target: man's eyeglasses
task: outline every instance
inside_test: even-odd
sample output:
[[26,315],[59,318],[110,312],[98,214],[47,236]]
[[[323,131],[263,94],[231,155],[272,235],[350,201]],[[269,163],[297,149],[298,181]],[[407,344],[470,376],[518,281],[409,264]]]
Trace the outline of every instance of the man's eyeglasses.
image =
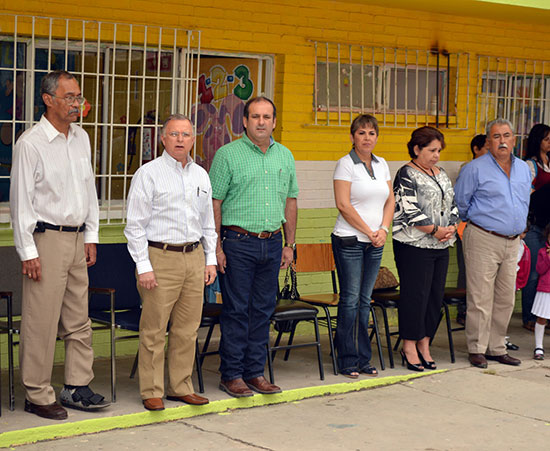
[[70,105],[74,104],[75,100],[77,101],[79,105],[81,105],[85,103],[86,99],[81,95],[76,96],[70,95],[64,97],[60,97],[52,94],[49,94],[50,96],[62,99],[69,105]]
[[192,134],[184,132],[181,132],[174,131],[167,133],[167,135],[173,138],[177,139],[180,135],[184,138],[188,138],[192,137]]

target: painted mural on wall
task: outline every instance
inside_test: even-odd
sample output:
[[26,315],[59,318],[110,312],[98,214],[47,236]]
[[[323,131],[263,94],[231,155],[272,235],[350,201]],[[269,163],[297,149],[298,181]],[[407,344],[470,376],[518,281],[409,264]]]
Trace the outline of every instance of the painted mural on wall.
[[201,73],[199,77],[199,103],[193,106],[191,117],[195,117],[195,110],[197,115],[196,161],[208,171],[218,148],[240,137],[244,131],[242,120],[244,107],[246,101],[257,94],[254,81],[258,76],[258,61],[253,59],[235,58],[202,58],[201,63]]

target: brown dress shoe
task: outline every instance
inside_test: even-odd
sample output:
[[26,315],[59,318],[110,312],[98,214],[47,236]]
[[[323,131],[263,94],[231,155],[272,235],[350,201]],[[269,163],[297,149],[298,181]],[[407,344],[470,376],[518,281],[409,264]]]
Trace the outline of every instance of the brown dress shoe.
[[521,362],[519,359],[512,357],[508,354],[500,355],[499,356],[489,355],[485,354],[486,359],[491,360],[497,361],[502,364],[517,366],[521,364]]
[[165,409],[164,404],[161,398],[151,398],[143,400],[143,404],[145,408],[146,409],[152,411],[160,411]]
[[67,419],[68,415],[66,410],[60,405],[54,402],[54,403],[47,405],[38,405],[31,402],[27,400],[25,400],[24,410],[28,412],[32,413],[44,418],[55,420],[63,420]]
[[187,404],[194,405],[204,405],[209,403],[209,399],[205,398],[194,393],[192,394],[181,396],[169,396],[165,397],[169,400],[174,401],[179,401]]
[[472,365],[479,368],[487,368],[487,361],[484,355],[479,353],[470,353],[469,356],[469,360],[471,364]]
[[225,381],[221,380],[219,386],[220,390],[221,390],[236,398],[253,396],[255,394],[248,387],[245,383],[242,378],[238,378],[230,381]]
[[270,383],[266,380],[264,376],[260,376],[252,379],[245,380],[246,385],[251,389],[259,393],[264,394],[272,394],[281,393],[281,388],[275,385]]

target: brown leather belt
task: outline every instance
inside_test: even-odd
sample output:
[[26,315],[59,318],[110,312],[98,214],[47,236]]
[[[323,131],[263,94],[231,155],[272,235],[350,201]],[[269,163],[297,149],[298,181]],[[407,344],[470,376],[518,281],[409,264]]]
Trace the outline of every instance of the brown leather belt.
[[280,233],[280,229],[271,232],[267,231],[263,231],[259,233],[250,232],[240,227],[236,226],[223,226],[223,228],[239,233],[244,235],[248,235],[259,238],[260,239],[268,239],[277,234]]
[[510,240],[512,240],[516,239],[519,235],[509,236],[510,235],[505,235],[492,231],[487,230],[484,228],[474,223],[470,220],[469,223],[478,228],[486,232],[496,236]]
[[198,241],[193,243],[179,246],[170,245],[165,243],[150,241],[148,241],[148,246],[161,249],[176,252],[181,252],[186,253],[191,252],[198,247],[199,243]]

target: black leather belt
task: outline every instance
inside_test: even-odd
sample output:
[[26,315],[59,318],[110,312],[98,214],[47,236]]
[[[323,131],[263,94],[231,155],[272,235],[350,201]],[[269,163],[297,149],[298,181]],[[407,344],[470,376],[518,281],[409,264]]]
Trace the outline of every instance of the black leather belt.
[[171,245],[165,243],[150,241],[148,241],[148,246],[161,249],[176,252],[181,252],[186,253],[191,252],[198,247],[199,241],[189,244],[179,246]]
[[223,226],[224,228],[244,235],[248,235],[259,238],[260,239],[267,239],[279,233],[280,233],[280,229],[271,232],[267,231],[263,231],[259,233],[250,232],[240,227],[236,226]]
[[519,235],[509,236],[511,235],[504,235],[493,231],[487,230],[484,228],[476,224],[471,221],[469,221],[469,223],[478,228],[486,232],[496,236],[510,240],[512,240],[516,239]]
[[45,232],[46,229],[64,232],[82,232],[86,229],[86,224],[82,224],[81,226],[66,226],[54,225],[49,223],[43,222],[37,222],[35,232],[41,233]]

